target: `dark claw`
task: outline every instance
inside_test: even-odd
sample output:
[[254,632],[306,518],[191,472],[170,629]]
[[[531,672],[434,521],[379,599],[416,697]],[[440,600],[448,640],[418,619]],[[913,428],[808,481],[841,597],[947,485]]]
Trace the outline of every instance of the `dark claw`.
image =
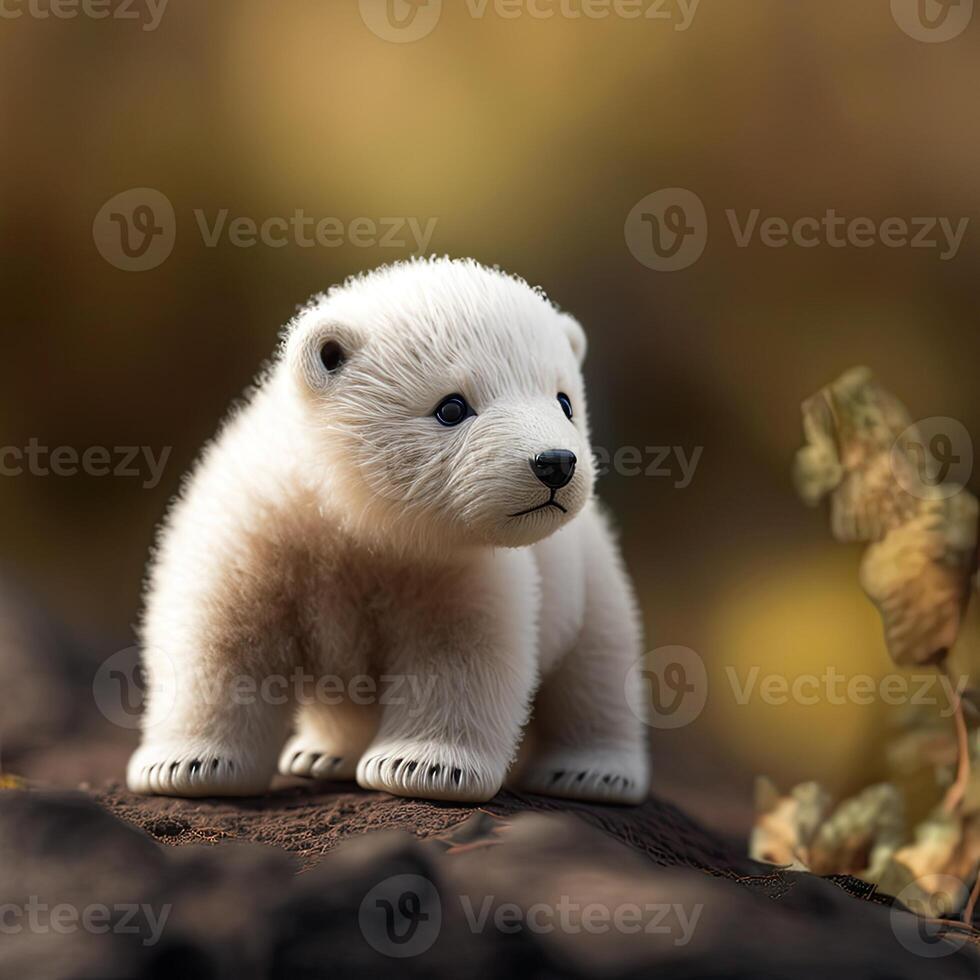
[[190,774],[196,774],[200,770],[201,766],[200,760],[196,759],[190,763]]
[[176,771],[179,766],[179,762],[173,762],[170,767],[170,771],[169,769],[171,776]]
[[454,768],[452,772],[452,778],[454,783],[458,785],[461,780],[461,768]]
[[407,767],[407,771],[411,774],[413,773],[419,764],[415,761],[410,761]]
[[583,772],[579,772],[576,778],[576,782],[581,782],[584,778],[586,775],[586,771],[581,771]]
[[331,765],[335,767],[343,761],[342,757],[333,757],[331,761]]
[[552,777],[552,783],[556,782],[560,779],[565,775],[565,770],[558,770],[560,771],[555,771]]
[[217,770],[219,766],[220,760],[218,759],[214,759],[212,763],[212,770]]
[[430,778],[435,777],[440,771],[440,766],[437,764],[435,764],[430,767],[428,774]]

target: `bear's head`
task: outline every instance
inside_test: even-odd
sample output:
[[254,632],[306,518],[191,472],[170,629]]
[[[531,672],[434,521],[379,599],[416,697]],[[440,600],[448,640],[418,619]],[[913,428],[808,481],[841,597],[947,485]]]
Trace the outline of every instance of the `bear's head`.
[[283,361],[289,391],[297,395],[303,424],[315,441],[311,450],[323,463],[322,480],[362,528],[388,537],[436,542],[444,546],[526,546],[547,537],[574,517],[591,497],[594,477],[581,366],[587,344],[581,326],[523,281],[468,260],[432,259],[396,264],[359,277],[315,299],[291,324],[284,340]]

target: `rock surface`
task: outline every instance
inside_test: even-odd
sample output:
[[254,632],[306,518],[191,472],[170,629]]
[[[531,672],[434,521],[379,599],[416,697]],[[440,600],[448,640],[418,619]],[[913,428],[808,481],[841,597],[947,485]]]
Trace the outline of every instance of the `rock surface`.
[[979,950],[964,938],[935,939],[922,922],[856,883],[774,871],[743,858],[741,848],[704,831],[671,805],[652,799],[636,809],[567,804],[536,797],[503,794],[481,808],[441,805],[322,785],[280,787],[262,799],[232,801],[141,798],[113,785],[95,793],[59,793],[37,790],[0,792],[0,898],[5,936],[0,944],[0,976],[58,978],[179,977],[183,978],[446,977],[624,977],[965,978],[980,976]]

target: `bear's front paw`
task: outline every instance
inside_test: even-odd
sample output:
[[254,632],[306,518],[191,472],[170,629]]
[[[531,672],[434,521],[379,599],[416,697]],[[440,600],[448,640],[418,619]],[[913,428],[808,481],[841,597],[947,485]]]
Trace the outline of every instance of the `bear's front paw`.
[[362,788],[386,791],[394,795],[460,802],[486,802],[500,790],[505,768],[470,749],[428,741],[387,741],[370,747],[357,766],[357,782]]
[[150,743],[140,747],[132,756],[127,767],[127,784],[130,790],[137,793],[187,797],[257,795],[266,792],[272,773],[271,768],[259,766],[239,753],[231,753],[212,745],[202,744],[158,744]]
[[288,741],[280,756],[278,767],[280,774],[327,780],[352,780],[355,776],[357,758],[354,754],[344,753],[335,746],[322,741],[316,741],[305,735],[296,735]]
[[524,790],[550,796],[594,802],[633,804],[642,802],[647,796],[649,779],[647,762],[643,751],[626,749],[621,751],[562,748],[550,749],[532,757],[517,779],[517,785]]

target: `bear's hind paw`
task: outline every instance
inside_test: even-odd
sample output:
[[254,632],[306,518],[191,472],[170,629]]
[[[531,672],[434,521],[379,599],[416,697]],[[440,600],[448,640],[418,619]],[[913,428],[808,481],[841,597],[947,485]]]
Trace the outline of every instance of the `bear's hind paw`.
[[316,744],[301,736],[295,736],[288,741],[279,758],[278,769],[279,773],[286,776],[295,776],[326,780],[354,780],[357,760],[353,755],[338,753],[333,747],[322,744]]
[[548,754],[529,763],[517,780],[520,789],[549,796],[610,804],[638,804],[646,798],[648,790],[648,778],[645,760],[631,757],[628,753],[617,758],[615,753],[591,753],[568,750]]

